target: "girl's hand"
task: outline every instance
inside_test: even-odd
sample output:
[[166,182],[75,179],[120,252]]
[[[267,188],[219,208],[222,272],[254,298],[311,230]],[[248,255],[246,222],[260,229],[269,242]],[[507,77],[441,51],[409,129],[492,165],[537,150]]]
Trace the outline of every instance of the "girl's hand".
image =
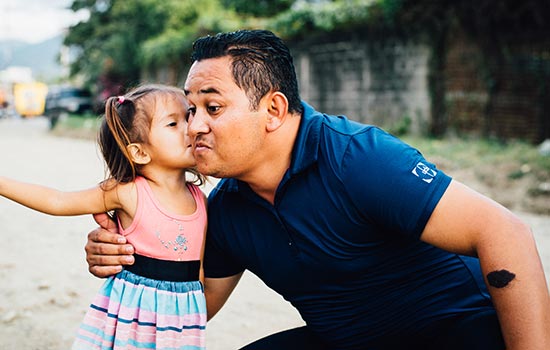
[[133,255],[134,251],[132,245],[126,243],[126,238],[119,234],[115,223],[111,220],[107,214],[95,214],[94,219],[101,227],[95,229],[88,234],[88,240],[85,247],[86,255],[86,259],[89,266],[89,270],[94,276],[102,278],[108,277],[121,271],[123,265],[130,265],[134,263]]

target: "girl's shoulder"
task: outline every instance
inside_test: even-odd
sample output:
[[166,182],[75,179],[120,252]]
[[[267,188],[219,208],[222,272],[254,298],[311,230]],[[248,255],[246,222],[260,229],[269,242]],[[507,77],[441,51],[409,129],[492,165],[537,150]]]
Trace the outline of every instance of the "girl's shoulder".
[[136,178],[136,180],[128,182],[119,182],[113,178],[109,178],[100,183],[100,187],[106,192],[111,192],[122,193],[127,192],[136,191],[136,187],[140,181]]
[[202,201],[200,202],[205,202],[207,198],[206,195],[199,186],[193,183],[189,182],[187,182],[187,186],[195,199],[198,200]]
[[134,212],[137,199],[137,184],[135,181],[125,182],[119,182],[112,178],[110,178],[103,181],[100,185],[102,189],[105,193],[105,198],[106,202],[118,203],[123,210],[127,212]]

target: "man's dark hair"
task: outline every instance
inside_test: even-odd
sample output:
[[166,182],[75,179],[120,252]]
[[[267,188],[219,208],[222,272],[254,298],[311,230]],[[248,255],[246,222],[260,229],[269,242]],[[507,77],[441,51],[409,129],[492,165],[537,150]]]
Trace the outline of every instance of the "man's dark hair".
[[279,91],[285,95],[289,103],[289,112],[302,114],[303,110],[300,99],[297,80],[292,57],[288,48],[279,37],[267,30],[240,30],[235,32],[219,33],[213,36],[205,36],[195,41],[193,45],[193,52],[191,58],[193,62],[211,58],[230,56],[232,60],[231,68],[234,81],[240,88],[244,90],[251,104],[252,109],[257,110],[261,98],[271,91]]

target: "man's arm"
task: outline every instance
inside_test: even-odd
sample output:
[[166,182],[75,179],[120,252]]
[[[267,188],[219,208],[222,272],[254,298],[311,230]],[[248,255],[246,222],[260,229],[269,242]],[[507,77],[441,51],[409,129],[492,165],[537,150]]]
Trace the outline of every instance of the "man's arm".
[[[135,261],[132,255],[134,251],[132,245],[126,243],[125,237],[119,234],[115,223],[109,218],[107,214],[96,214],[94,219],[101,227],[95,229],[88,234],[88,240],[85,248],[87,261],[89,266],[89,270],[94,276],[102,278],[108,277],[121,271],[123,265],[131,265]],[[205,296],[207,304],[208,321],[221,309],[238,283],[243,272],[226,278],[205,278]]]
[[508,350],[521,349],[550,349],[550,298],[543,269],[533,236],[528,226],[507,209],[456,181],[452,181],[434,211],[421,236],[422,240],[440,248],[457,253],[478,256],[485,279],[498,315],[506,345]]
[[133,264],[134,260],[133,254],[134,250],[132,245],[126,243],[126,238],[119,234],[115,223],[111,220],[107,214],[95,214],[94,219],[101,227],[95,229],[88,234],[88,240],[85,248],[87,261],[89,266],[89,270],[94,276],[102,278],[108,277],[121,271],[123,265],[129,265]]
[[[93,219],[101,226],[88,233],[88,242],[85,247],[87,261],[89,266],[89,270],[94,276],[102,278],[108,277],[121,271],[123,265],[130,265],[134,262],[132,245],[126,243],[125,237],[119,234],[115,223],[109,218],[107,214],[96,214]],[[207,312],[209,320],[221,309],[238,283],[243,272],[226,278],[205,278],[205,296],[207,303]]]
[[243,273],[240,273],[229,277],[221,278],[205,278],[205,295],[207,307],[207,316],[208,320],[212,319],[215,315],[223,306],[238,283]]

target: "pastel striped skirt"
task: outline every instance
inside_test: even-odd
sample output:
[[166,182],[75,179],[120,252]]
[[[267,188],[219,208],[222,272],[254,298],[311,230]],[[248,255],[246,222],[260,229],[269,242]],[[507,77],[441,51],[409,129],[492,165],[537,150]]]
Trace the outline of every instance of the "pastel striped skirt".
[[182,282],[160,281],[137,275],[125,269],[107,280],[93,301],[79,329],[72,350],[97,349],[143,349],[200,350],[205,348],[206,306],[202,284],[198,281]]

